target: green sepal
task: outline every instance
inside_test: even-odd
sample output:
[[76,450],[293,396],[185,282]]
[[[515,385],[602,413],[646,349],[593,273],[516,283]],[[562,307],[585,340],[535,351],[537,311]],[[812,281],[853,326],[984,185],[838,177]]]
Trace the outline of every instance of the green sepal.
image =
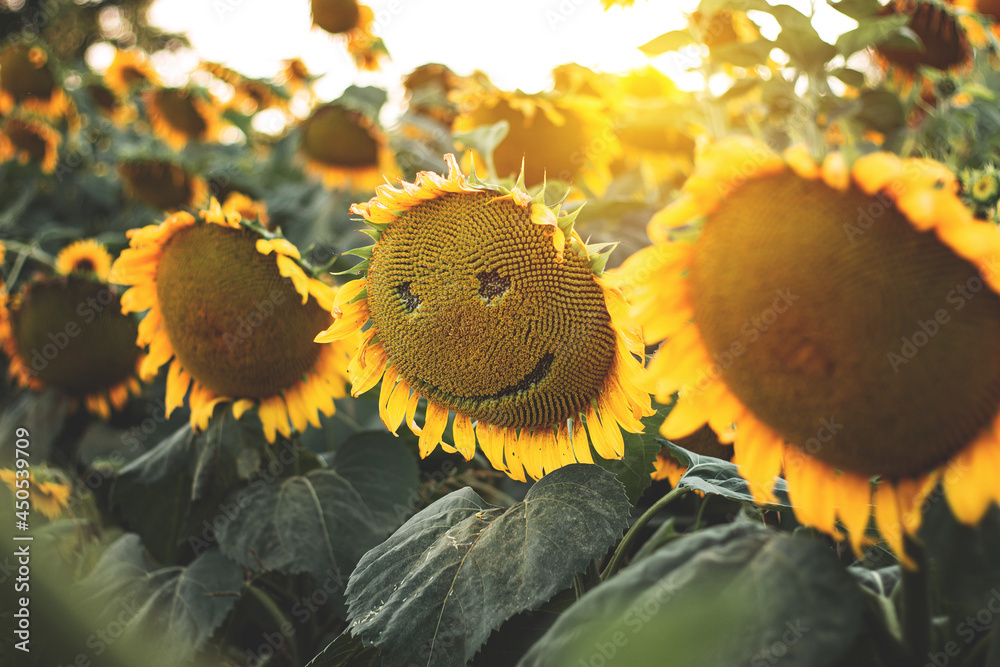
[[344,275],[359,275],[368,269],[370,261],[366,259],[351,268],[338,272],[331,272],[331,275],[337,276]]
[[373,253],[374,245],[370,246],[364,246],[359,248],[355,248],[344,252],[343,255],[352,255],[360,257],[363,259],[370,260]]
[[588,257],[587,264],[595,274],[599,276],[603,274],[607,263],[613,250],[617,247],[618,242],[605,243],[595,244],[587,247],[588,253]]
[[355,303],[367,299],[367,285],[352,299],[347,303]]

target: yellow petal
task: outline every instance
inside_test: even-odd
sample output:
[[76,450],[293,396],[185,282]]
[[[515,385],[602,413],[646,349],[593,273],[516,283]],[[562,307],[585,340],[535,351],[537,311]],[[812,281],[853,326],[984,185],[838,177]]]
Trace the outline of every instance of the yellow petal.
[[475,453],[476,447],[476,442],[474,430],[471,420],[465,415],[460,413],[456,413],[453,425],[452,431],[455,447],[467,462],[472,459]]
[[426,458],[441,442],[444,431],[447,425],[449,410],[429,400],[427,404],[425,419],[422,431],[419,437],[419,453],[422,458]]

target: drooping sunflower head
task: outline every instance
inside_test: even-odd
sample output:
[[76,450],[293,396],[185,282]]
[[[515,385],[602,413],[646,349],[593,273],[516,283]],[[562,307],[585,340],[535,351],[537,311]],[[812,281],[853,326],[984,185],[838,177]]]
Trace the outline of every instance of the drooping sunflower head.
[[144,96],[146,108],[154,131],[169,145],[176,149],[182,148],[190,142],[206,142],[214,140],[218,133],[220,125],[219,115],[213,102],[206,91],[187,88],[155,88],[147,91]]
[[309,275],[296,248],[285,239],[242,221],[238,212],[225,212],[214,198],[208,210],[200,212],[200,220],[185,212],[172,214],[165,222],[129,232],[130,246],[111,268],[117,282],[132,286],[122,297],[124,312],[148,311],[139,326],[137,343],[150,349],[140,374],[152,379],[161,367],[167,364],[166,409],[168,414],[182,405],[187,394],[193,427],[204,430],[216,404],[232,401],[236,417],[256,404],[267,439],[273,443],[277,432],[289,437],[292,425],[301,432],[310,423],[319,426],[318,413],[329,415],[334,411],[333,399],[345,395],[348,341],[332,347],[313,343],[314,333],[330,325],[335,289]]
[[386,54],[381,40],[372,34],[371,29],[374,19],[374,13],[371,8],[355,0],[311,0],[311,14],[314,25],[333,35],[343,38],[348,51],[352,56],[360,69],[373,70],[378,68],[380,58]]
[[53,173],[57,164],[59,147],[62,137],[50,124],[40,117],[20,112],[16,112],[4,119],[0,125],[0,162],[16,160],[24,164],[33,162],[45,173]]
[[396,171],[395,162],[387,139],[374,123],[363,114],[336,102],[332,102],[317,107],[299,127],[300,135],[299,152],[305,158],[307,171],[320,175],[327,187],[352,187],[358,190],[370,190]]
[[202,62],[200,68],[233,88],[233,96],[227,103],[228,107],[234,108],[241,113],[249,115],[258,111],[274,107],[282,108],[287,106],[287,96],[276,86],[266,81],[247,77],[234,70],[217,63],[209,62]]
[[135,158],[123,160],[118,166],[118,170],[125,182],[130,196],[162,210],[174,210],[185,207],[198,206],[206,199],[207,187],[203,179],[190,174],[180,165],[166,160],[156,159]]
[[449,94],[459,86],[461,78],[445,65],[437,63],[428,63],[418,67],[404,77],[403,84],[409,96],[408,112],[430,117],[444,125],[450,127],[457,116],[456,106],[449,98]]
[[905,15],[910,17],[907,27],[919,38],[921,49],[895,48],[891,43],[878,46],[875,50],[878,61],[886,72],[906,82],[912,80],[921,66],[942,71],[957,70],[968,67],[972,60],[972,51],[965,30],[951,8],[936,0],[894,0],[881,9],[881,15]]
[[103,77],[108,88],[121,97],[125,97],[134,91],[150,86],[160,86],[160,78],[144,53],[138,50],[117,50]]
[[[524,180],[528,187],[542,184],[547,179],[557,179],[569,182],[582,178],[592,190],[601,191],[609,178],[607,164],[620,150],[613,132],[609,132],[601,113],[603,102],[592,98],[501,91],[488,85],[471,81],[467,88],[456,95],[462,114],[455,120],[454,129],[460,133],[506,120],[509,127],[507,135],[494,149],[493,160],[498,178],[514,178],[523,170]],[[474,153],[482,164],[482,156]]]
[[12,42],[0,49],[0,113],[6,114],[16,105],[20,105],[27,110],[51,117],[60,116],[67,108],[68,100],[51,69],[47,52],[41,46]]
[[135,320],[121,312],[120,297],[116,288],[106,282],[109,255],[103,247],[93,242],[81,242],[64,249],[57,258],[56,267],[60,275],[35,278],[24,284],[18,293],[9,298],[5,291],[0,290],[0,338],[10,362],[9,374],[20,386],[38,391],[52,387],[76,402],[83,402],[90,412],[108,419],[112,408],[121,409],[129,397],[140,390],[136,372],[142,356],[135,342],[137,328]]
[[[343,287],[333,309],[338,319],[317,341],[338,341],[355,334],[370,321],[348,369],[356,396],[382,380],[380,408],[384,424],[395,433],[405,414],[411,429],[420,435],[420,453],[425,456],[441,443],[450,412],[454,412],[453,445],[442,445],[471,459],[477,439],[493,466],[523,480],[525,471],[534,478],[568,463],[592,460],[589,441],[605,459],[622,456],[620,425],[630,431],[642,430],[639,418],[651,412],[648,396],[634,385],[643,348],[635,333],[619,324],[625,301],[599,277],[606,255],[591,252],[573,230],[573,215],[562,215],[542,203],[543,193],[532,199],[519,188],[506,190],[465,178],[450,154],[448,177],[421,171],[415,183],[402,183],[400,190],[383,184],[371,201],[351,207],[373,227],[376,245],[356,253],[369,258],[355,269],[367,275]],[[412,419],[421,397],[427,398],[426,420],[420,429]]]
[[[706,150],[677,202],[654,217],[649,233],[657,244],[632,256],[623,269],[648,341],[666,340],[647,371],[658,401],[680,395],[662,430],[667,437],[681,437],[708,423],[724,442],[735,442],[735,459],[759,500],[770,500],[773,479],[783,468],[799,520],[838,536],[837,518],[860,549],[873,503],[879,531],[901,557],[902,528],[911,533],[919,526],[921,496],[942,474],[949,502],[959,519],[974,524],[997,495],[996,465],[1000,452],[994,429],[1000,405],[1000,295],[1000,238],[993,225],[975,220],[957,197],[957,179],[940,163],[873,152],[848,167],[842,154],[832,153],[819,165],[800,149],[789,149],[782,158],[755,141],[733,139]],[[695,243],[671,240],[675,226],[692,224],[702,227]],[[871,481],[880,478],[872,501]]]

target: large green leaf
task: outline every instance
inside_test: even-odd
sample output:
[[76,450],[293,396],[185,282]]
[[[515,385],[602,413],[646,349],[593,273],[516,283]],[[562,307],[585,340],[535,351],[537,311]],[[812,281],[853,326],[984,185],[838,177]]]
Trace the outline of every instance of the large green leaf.
[[360,638],[352,636],[349,632],[345,632],[339,636],[309,662],[305,667],[372,667],[377,664],[379,654],[376,648],[369,646],[365,646]]
[[[689,451],[671,442],[661,440],[676,458],[687,469],[678,482],[679,487],[692,489],[708,494],[718,495],[742,502],[755,503],[747,482],[738,472],[738,468],[734,463]],[[792,510],[787,494],[787,482],[782,478],[776,478],[774,490],[779,502],[767,506],[775,509]]]
[[143,654],[160,664],[180,664],[193,658],[223,622],[238,599],[243,584],[243,569],[225,557],[216,549],[208,550],[185,567],[156,568],[147,558],[138,534],[127,534],[115,542],[100,560],[91,574],[80,583],[81,591],[98,611],[94,627],[111,629],[112,623],[124,629],[119,640],[125,645],[141,646]]
[[571,583],[574,573],[584,570],[591,560],[602,555],[619,538],[628,521],[629,506],[620,483],[611,474],[594,465],[575,464],[551,472],[529,490],[524,500],[506,509],[490,506],[469,488],[453,492],[417,514],[384,543],[365,555],[351,577],[347,590],[352,633],[379,647],[386,665],[464,665],[501,623],[520,611],[534,609]]
[[249,568],[263,567],[287,573],[308,572],[319,581],[344,578],[365,552],[385,539],[412,511],[417,499],[418,473],[415,462],[400,441],[389,434],[368,432],[356,435],[338,448],[328,469],[317,469],[306,474],[251,485],[232,494],[226,504],[235,508],[229,521],[221,523],[216,536],[223,553]]
[[741,523],[710,528],[675,541],[587,593],[558,620],[518,665],[522,667],[601,664],[623,666],[665,664],[693,667],[749,664],[753,666],[780,664],[786,667],[820,667],[837,664],[859,637],[862,600],[856,585],[834,556],[820,541],[778,533],[755,524]]
[[[835,46],[838,53],[847,56],[870,46],[877,46],[893,36],[900,34],[900,30],[905,27],[911,19],[909,15],[902,14],[892,16],[876,18],[870,18],[861,23],[858,28],[842,34],[838,37]],[[919,49],[919,42],[915,46]]]

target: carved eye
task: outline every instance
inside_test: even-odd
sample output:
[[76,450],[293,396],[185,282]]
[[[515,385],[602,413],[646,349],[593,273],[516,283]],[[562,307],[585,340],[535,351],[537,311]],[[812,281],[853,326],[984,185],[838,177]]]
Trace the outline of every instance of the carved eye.
[[410,291],[411,282],[407,281],[399,284],[396,289],[397,294],[405,309],[409,313],[415,311],[421,302],[421,299]]
[[496,269],[488,272],[482,272],[477,275],[480,285],[478,292],[481,297],[488,303],[507,292],[510,287],[510,278],[500,275]]

